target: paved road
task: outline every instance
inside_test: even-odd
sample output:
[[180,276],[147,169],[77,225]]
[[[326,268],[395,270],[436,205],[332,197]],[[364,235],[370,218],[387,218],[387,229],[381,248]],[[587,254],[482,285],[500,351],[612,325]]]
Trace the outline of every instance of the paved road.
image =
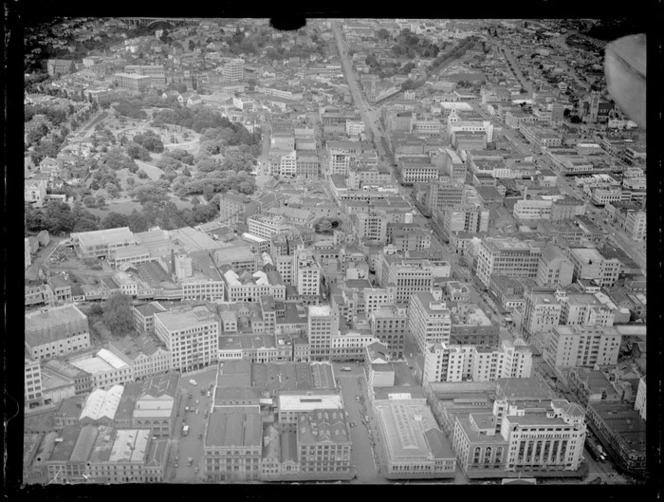
[[[348,420],[356,425],[350,429],[353,443],[352,452],[352,459],[356,469],[357,477],[351,482],[362,484],[385,482],[384,478],[380,477],[374,453],[366,427],[362,423],[363,417],[366,413],[366,406],[368,402],[368,395],[366,389],[366,381],[362,373],[361,367],[356,363],[346,363],[342,364],[335,364],[335,375],[342,393],[345,409],[348,414]],[[343,372],[339,369],[343,366],[351,366],[352,372]],[[365,403],[362,405],[355,399],[361,395]]]
[[[207,390],[216,378],[217,366],[215,365],[201,373],[193,375],[183,375],[181,379],[181,386],[183,394],[175,424],[173,434],[175,449],[167,467],[167,479],[177,482],[190,482],[202,480],[204,466],[203,459],[203,444],[207,419],[204,418],[205,411],[211,410],[212,399],[202,395],[199,390],[203,389]],[[190,427],[188,435],[183,438],[182,431],[185,422]],[[192,466],[187,466],[187,460],[190,456],[193,460]],[[189,379],[194,379],[198,384],[194,386],[189,383]],[[185,407],[193,407],[194,411],[185,412]],[[176,454],[179,458],[177,462],[178,467],[176,469]],[[203,434],[203,438],[199,439],[199,434]],[[194,469],[199,466],[199,473]],[[195,409],[199,410],[197,415]],[[174,478],[170,477],[174,474]]]
[[[365,128],[373,135],[375,145],[380,158],[387,159],[392,158],[386,151],[382,142],[382,138],[386,137],[379,122],[377,113],[371,110],[362,94],[349,55],[348,57],[347,47],[340,29],[337,23],[333,23],[332,26],[336,39],[342,65],[349,87],[352,96],[355,104],[358,109],[365,124]],[[397,180],[394,166],[388,162],[386,165],[391,170],[393,180]],[[408,200],[408,193],[404,188],[399,185],[399,192]]]

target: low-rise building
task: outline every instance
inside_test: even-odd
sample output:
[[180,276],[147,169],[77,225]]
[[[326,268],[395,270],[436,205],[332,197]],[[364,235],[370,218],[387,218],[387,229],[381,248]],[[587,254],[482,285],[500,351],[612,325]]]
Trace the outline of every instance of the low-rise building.
[[26,347],[30,356],[42,360],[57,356],[61,356],[90,347],[90,337],[87,316],[80,311],[74,304],[57,307],[30,312],[25,314],[25,333]]
[[301,473],[313,479],[351,479],[353,475],[352,459],[351,458],[352,442],[344,410],[340,407],[334,410],[326,409],[316,409],[300,415],[297,420],[297,428],[296,435],[298,458]]
[[260,465],[262,457],[262,435],[263,431],[260,411],[258,406],[238,406],[214,410],[210,415],[205,432],[203,449],[204,453],[204,474],[208,482],[233,481],[254,481],[259,479],[261,470]]
[[386,455],[387,471],[385,475],[389,479],[437,479],[454,477],[456,469],[456,459],[446,436],[439,428],[428,406],[406,399],[395,399],[387,402],[376,403],[375,410]]

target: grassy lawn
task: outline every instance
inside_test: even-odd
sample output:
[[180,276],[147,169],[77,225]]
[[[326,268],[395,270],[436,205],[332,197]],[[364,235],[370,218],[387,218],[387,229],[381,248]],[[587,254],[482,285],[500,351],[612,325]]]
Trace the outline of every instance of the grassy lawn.
[[[129,215],[135,209],[141,213],[142,209],[140,203],[132,201],[118,201],[120,202],[109,201],[103,209],[95,208],[85,208],[93,214],[102,218],[104,218],[108,213],[113,212]],[[183,201],[178,197],[172,194],[169,194],[170,200],[175,203],[178,209],[192,208],[191,201]]]

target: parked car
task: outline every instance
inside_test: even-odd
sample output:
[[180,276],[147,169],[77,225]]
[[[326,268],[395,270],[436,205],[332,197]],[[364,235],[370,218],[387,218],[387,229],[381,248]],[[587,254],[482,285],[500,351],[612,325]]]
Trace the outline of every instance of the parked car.
[[198,385],[197,384],[197,382],[195,380],[191,379],[189,380],[189,384],[190,384],[194,386]]

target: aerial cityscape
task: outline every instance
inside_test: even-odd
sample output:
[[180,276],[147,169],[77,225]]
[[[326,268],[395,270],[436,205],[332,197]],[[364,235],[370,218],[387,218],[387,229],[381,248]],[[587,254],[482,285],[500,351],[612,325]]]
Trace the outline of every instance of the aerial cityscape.
[[366,484],[644,484],[646,473],[646,133],[644,120],[645,64],[638,33],[617,33],[614,21],[582,20],[309,19],[300,30],[278,31],[268,19],[138,18],[57,18],[24,28],[25,339],[23,485],[147,483]]

